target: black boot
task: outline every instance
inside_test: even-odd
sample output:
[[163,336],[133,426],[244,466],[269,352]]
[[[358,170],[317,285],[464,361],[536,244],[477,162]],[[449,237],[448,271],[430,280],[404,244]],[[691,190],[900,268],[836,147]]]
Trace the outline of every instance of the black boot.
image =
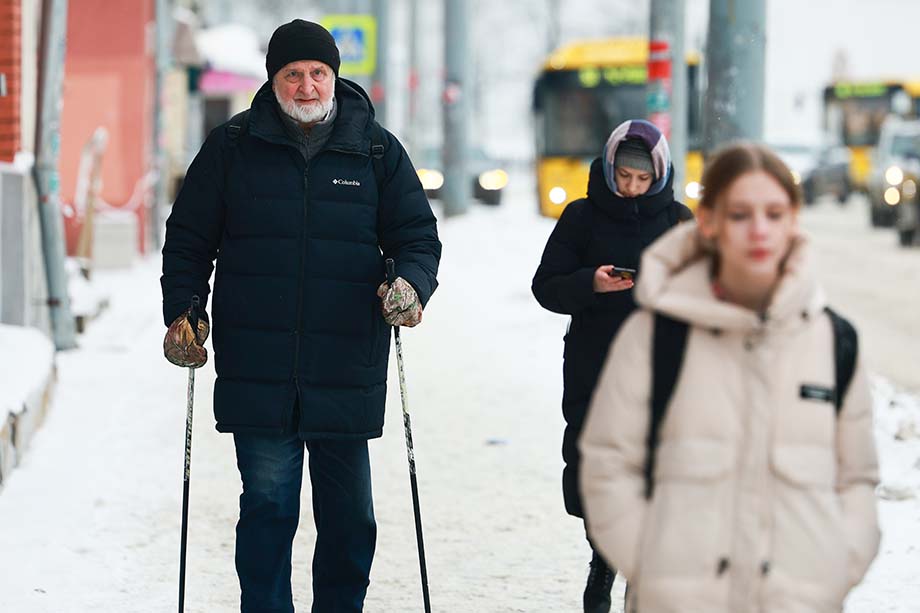
[[589,574],[583,596],[584,613],[609,613],[611,605],[611,598],[610,594],[615,575],[615,570],[610,568],[603,559],[596,551],[593,551]]

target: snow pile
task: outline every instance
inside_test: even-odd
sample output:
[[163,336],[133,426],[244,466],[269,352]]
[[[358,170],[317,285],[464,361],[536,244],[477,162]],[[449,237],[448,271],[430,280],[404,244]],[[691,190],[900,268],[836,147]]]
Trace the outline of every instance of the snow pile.
[[36,329],[0,324],[0,487],[5,482],[10,472],[21,457],[31,437],[43,418],[54,370],[54,347],[49,339]]
[[52,342],[37,329],[0,324],[0,411],[15,413],[20,411],[24,405],[30,405],[37,395],[41,393],[54,365],[54,348]]
[[920,498],[920,399],[899,391],[886,381],[881,379],[876,379],[873,384],[873,396],[875,400],[876,436],[880,457],[882,482],[879,488],[879,497],[883,500],[893,501],[914,500]]
[[880,464],[881,482],[877,491],[879,515],[882,529],[882,541],[878,555],[862,583],[851,594],[847,602],[846,613],[889,611],[906,613],[916,611],[916,603],[920,595],[916,578],[916,570],[920,564],[920,463],[920,398],[907,394],[880,377],[875,377],[872,383],[875,419],[875,435]]
[[[108,303],[108,296],[95,284],[89,281],[81,271],[80,262],[75,258],[66,258],[65,265],[67,273],[68,293],[70,300],[71,314],[78,319],[82,318],[84,322],[92,319],[99,315]],[[78,332],[81,326],[78,323]]]

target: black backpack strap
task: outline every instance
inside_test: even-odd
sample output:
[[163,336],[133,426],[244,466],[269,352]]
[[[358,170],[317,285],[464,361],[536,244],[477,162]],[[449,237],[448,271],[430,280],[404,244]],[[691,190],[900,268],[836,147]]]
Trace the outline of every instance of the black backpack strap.
[[854,374],[858,353],[858,335],[852,324],[829,307],[824,308],[832,324],[835,366],[835,408],[838,414],[842,408],[843,403]]
[[689,328],[688,324],[660,313],[654,313],[654,320],[652,359],[651,414],[648,434],[645,473],[645,497],[650,500],[653,492],[653,481],[655,456],[659,441],[660,428],[663,421],[681,369],[685,351]]
[[378,122],[374,121],[371,130],[371,155],[377,186],[379,191],[387,177],[387,174],[383,159],[385,151],[386,135],[382,127]]
[[226,125],[227,134],[230,140],[235,141],[248,127],[249,109],[247,109],[233,116]]

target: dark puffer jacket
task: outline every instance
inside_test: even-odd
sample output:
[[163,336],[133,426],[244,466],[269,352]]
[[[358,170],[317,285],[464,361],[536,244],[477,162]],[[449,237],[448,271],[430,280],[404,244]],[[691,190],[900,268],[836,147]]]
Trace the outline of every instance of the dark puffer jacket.
[[212,307],[214,363],[218,375],[213,397],[218,431],[291,431],[297,397],[300,406],[299,433],[306,438],[370,439],[382,435],[390,328],[382,319],[376,288],[385,278],[384,258],[395,258],[397,275],[409,281],[425,305],[437,286],[436,276],[441,249],[434,217],[414,169],[402,145],[387,131],[383,164],[387,175],[378,188],[371,156],[373,109],[361,87],[339,78],[335,91],[338,113],[326,146],[308,162],[286,131],[269,82],[256,95],[243,130],[234,138],[225,125],[212,131],[190,168],[167,223],[162,279],[164,321],[168,324],[188,308],[192,294],[207,302],[209,278],[216,258]]
[[543,307],[553,312],[571,315],[572,319],[565,338],[563,412],[567,424],[563,441],[563,455],[566,465],[563,475],[563,490],[567,512],[576,516],[583,517],[577,482],[579,455],[576,446],[591,395],[611,343],[620,326],[636,307],[632,290],[595,294],[593,290],[593,275],[598,266],[610,264],[639,270],[640,252],[679,221],[692,218],[692,211],[674,199],[671,179],[658,194],[631,199],[618,196],[607,187],[600,157],[591,166],[586,197],[567,205],[548,241],[532,284],[533,294]]

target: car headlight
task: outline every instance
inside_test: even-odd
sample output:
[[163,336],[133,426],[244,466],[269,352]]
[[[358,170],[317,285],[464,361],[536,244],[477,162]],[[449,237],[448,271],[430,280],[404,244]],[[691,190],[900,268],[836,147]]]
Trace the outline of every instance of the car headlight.
[[904,181],[903,185],[901,187],[901,191],[905,199],[912,199],[917,193],[917,183],[913,180],[909,179]]
[[695,181],[691,181],[686,185],[685,189],[685,193],[688,198],[693,199],[698,199],[701,194],[701,184]]
[[899,204],[901,197],[900,191],[895,187],[889,187],[884,194],[884,200],[888,205],[893,206]]
[[904,174],[902,170],[897,166],[890,166],[885,173],[885,178],[889,185],[896,186],[901,184],[904,178]]
[[478,178],[478,183],[484,190],[493,191],[503,189],[508,183],[508,175],[503,169],[496,169],[481,173]]
[[416,171],[424,190],[429,191],[440,189],[444,183],[444,175],[439,171],[431,169],[420,168]]
[[567,197],[566,191],[561,187],[557,186],[550,189],[549,194],[549,198],[552,203],[558,205],[562,204],[566,201]]

